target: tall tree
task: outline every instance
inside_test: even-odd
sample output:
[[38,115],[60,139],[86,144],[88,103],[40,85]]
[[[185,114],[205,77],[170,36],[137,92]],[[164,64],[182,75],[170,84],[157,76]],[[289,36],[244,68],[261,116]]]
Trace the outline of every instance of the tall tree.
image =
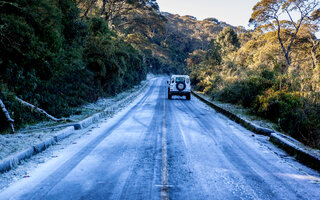
[[93,16],[98,17],[102,17],[108,22],[109,28],[112,28],[115,19],[118,19],[123,17],[130,13],[131,11],[136,10],[143,8],[147,8],[154,9],[158,10],[158,5],[156,1],[157,0],[77,0],[78,5],[82,11],[82,16],[84,17]]
[[[278,40],[280,44],[287,63],[287,69],[291,63],[291,59],[290,55],[292,46],[302,25],[311,21],[314,21],[315,11],[320,9],[320,2],[317,0],[260,0],[253,8],[253,12],[251,16],[250,23],[255,25],[256,27],[267,26],[275,28],[277,31]],[[282,30],[286,29],[290,31],[288,39],[287,37],[282,35]],[[299,19],[295,21],[293,15],[295,13],[299,13]]]
[[164,33],[165,29],[165,25],[166,19],[158,12],[152,8],[144,7],[141,8],[137,10],[133,10],[130,12],[120,20],[116,22],[115,23],[116,28],[121,32],[125,34],[137,34],[135,33],[141,34],[146,37],[150,39],[157,38],[161,37]]
[[209,44],[207,49],[206,56],[207,64],[213,66],[222,64],[221,63],[222,59],[219,53],[219,49],[215,43],[214,40],[211,40]]
[[217,43],[220,45],[222,53],[222,55],[225,55],[233,51],[237,50],[240,46],[240,44],[238,39],[237,34],[230,26],[227,26],[219,33],[216,39]]
[[319,31],[320,27],[319,25],[320,23],[320,9],[316,9],[311,15],[311,19],[310,17],[309,20],[308,27],[310,32],[309,37],[309,42],[313,43],[312,44],[311,55],[312,55],[313,63],[313,68],[317,67],[318,64],[317,59],[317,49],[319,49],[320,45],[320,40],[316,38],[315,34]]

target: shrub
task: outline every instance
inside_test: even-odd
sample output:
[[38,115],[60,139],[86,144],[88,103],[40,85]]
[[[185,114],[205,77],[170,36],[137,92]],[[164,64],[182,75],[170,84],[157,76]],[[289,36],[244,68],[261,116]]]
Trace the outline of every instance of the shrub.
[[[14,100],[16,94],[9,92],[5,89],[4,85],[0,83],[1,92],[0,93],[0,97],[5,105],[9,113],[11,118],[15,119],[15,128],[20,128],[24,126],[24,124],[28,123],[31,124],[36,122],[40,120],[46,120],[43,116],[38,113],[32,112],[30,112],[30,109],[23,106],[21,104]],[[9,125],[2,111],[0,113],[0,132],[10,132]]]
[[143,63],[143,58],[137,50],[133,48],[130,44],[119,38],[117,36],[113,31],[109,30],[105,20],[98,18],[91,18],[88,22],[90,33],[86,44],[84,47],[84,58],[87,64],[87,68],[94,74],[94,78],[98,87],[103,91],[105,96],[110,96],[130,88],[146,78],[147,70],[146,66]]
[[319,147],[320,143],[320,137],[319,126],[320,122],[319,120],[320,110],[319,106],[315,105],[311,103],[306,99],[302,97],[297,93],[285,91],[275,91],[271,89],[258,97],[256,102],[254,106],[254,110],[260,115],[278,124],[281,129],[286,132],[291,136],[299,140],[304,143],[314,147]]
[[229,84],[221,90],[217,92],[214,94],[215,96],[218,100],[226,102],[235,104],[239,104],[247,108],[248,108],[252,107],[255,101],[257,96],[261,94],[266,90],[273,86],[273,76],[269,75],[268,79],[263,76],[257,76],[255,75],[251,76],[247,79],[236,81]]
[[[15,126],[19,127],[26,123],[32,123],[43,119],[43,117],[31,112],[17,103],[13,98],[17,96],[26,101],[45,110],[49,113],[57,117],[67,116],[73,113],[73,108],[87,102],[95,101],[99,96],[110,96],[139,84],[141,80],[146,79],[147,69],[143,62],[143,58],[140,53],[129,44],[117,36],[116,32],[110,31],[104,19],[94,18],[82,21],[79,16],[79,10],[75,1],[71,0],[54,1],[50,0],[13,0],[12,3],[6,3],[0,6],[0,97],[4,102],[15,121]],[[0,131],[7,129],[5,119],[0,112]]]

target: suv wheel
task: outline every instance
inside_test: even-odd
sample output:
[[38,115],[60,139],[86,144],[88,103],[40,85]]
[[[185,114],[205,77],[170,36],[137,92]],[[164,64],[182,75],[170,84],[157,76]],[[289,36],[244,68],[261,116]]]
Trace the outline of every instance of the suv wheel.
[[186,84],[183,82],[178,82],[177,84],[176,82],[176,87],[178,91],[182,91],[186,88]]
[[191,99],[191,96],[189,92],[186,96],[186,99],[189,100]]

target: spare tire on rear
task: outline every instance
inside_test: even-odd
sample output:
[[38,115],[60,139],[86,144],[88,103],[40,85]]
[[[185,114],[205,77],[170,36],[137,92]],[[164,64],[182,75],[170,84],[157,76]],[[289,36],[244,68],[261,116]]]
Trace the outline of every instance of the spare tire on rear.
[[183,82],[177,82],[176,85],[176,87],[178,91],[182,91],[186,88],[186,84]]

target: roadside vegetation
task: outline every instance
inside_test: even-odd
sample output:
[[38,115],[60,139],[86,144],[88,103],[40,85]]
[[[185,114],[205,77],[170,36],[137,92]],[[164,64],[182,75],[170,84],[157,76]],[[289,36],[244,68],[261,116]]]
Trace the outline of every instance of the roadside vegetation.
[[85,103],[96,101],[100,97],[112,96],[137,84],[146,77],[146,73],[184,73],[186,66],[185,60],[191,52],[207,45],[207,37],[214,38],[227,24],[216,19],[207,19],[201,22],[190,16],[180,16],[167,13],[160,13],[156,0],[118,0],[112,1],[99,0],[0,0],[0,91],[1,106],[0,123],[0,132],[13,132],[15,128],[19,129],[26,124],[35,123],[44,120],[64,121],[70,114],[77,114],[77,109],[72,109]]
[[[40,113],[33,107],[28,106],[28,104],[17,101],[17,97],[30,104],[42,109],[58,118],[67,117],[75,112],[73,108],[85,103],[95,101],[100,97],[107,97],[128,89],[138,84],[146,78],[147,68],[143,55],[130,44],[123,39],[117,32],[108,26],[109,22],[99,15],[82,16],[83,10],[79,9],[82,1],[66,0],[5,0],[0,2],[0,98],[5,106],[2,111],[7,110],[14,122],[15,127],[19,128],[25,124],[47,119],[47,116]],[[0,112],[0,132],[8,131],[10,124],[4,112]],[[143,1],[138,5],[143,6]]]
[[[314,34],[319,30],[320,6],[319,1],[267,1],[263,0],[258,2],[254,8],[250,22],[255,26],[255,31],[237,34],[231,27],[224,28],[205,50],[197,50],[190,54],[187,60],[187,69],[197,90],[204,92],[216,100],[241,105],[246,108],[250,108],[254,114],[261,116],[277,124],[282,131],[306,144],[320,149],[320,42]],[[300,18],[295,21],[291,16],[293,12],[299,13]]]
[[254,8],[250,21],[255,30],[250,32],[243,27],[235,27],[215,18],[199,20],[192,16],[183,16],[167,13],[160,13],[157,0],[0,0],[0,101],[0,132],[9,132],[12,124],[18,128],[26,124],[48,119],[48,115],[38,112],[35,107],[30,107],[27,103],[43,109],[58,120],[62,120],[77,112],[74,108],[88,102],[94,102],[100,97],[108,97],[130,88],[144,80],[148,72],[155,73],[190,74],[195,89],[204,93],[217,100],[239,105],[250,109],[253,113],[278,124],[281,130],[310,146],[320,148],[320,43],[315,34],[319,31],[320,17],[320,1],[308,0],[273,1],[263,0],[259,1]]

